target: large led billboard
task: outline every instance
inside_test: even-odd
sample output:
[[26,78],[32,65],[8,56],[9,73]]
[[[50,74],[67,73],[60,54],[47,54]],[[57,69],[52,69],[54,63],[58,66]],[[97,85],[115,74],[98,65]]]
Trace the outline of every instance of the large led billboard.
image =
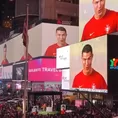
[[48,81],[46,82],[51,81],[56,81],[60,82],[62,77],[62,73],[61,70],[57,70],[56,67],[56,59],[54,58],[38,58],[40,59],[35,59],[28,62],[28,80],[31,81]]
[[[28,58],[29,60],[36,57],[41,56],[56,56],[56,50],[57,48],[72,44],[77,43],[78,41],[79,33],[79,27],[77,26],[75,26],[61,25],[46,23],[42,23],[32,28],[28,31],[29,40],[28,47]],[[20,61],[22,61],[26,59],[26,48],[23,44],[22,34],[20,34],[12,39],[7,41],[4,43],[0,45],[0,61],[1,65],[5,65],[9,63]],[[56,31],[57,30],[59,31]]]
[[83,41],[87,40],[101,36],[112,33],[113,32],[117,32],[118,30],[118,6],[117,8],[118,1],[116,0],[85,0],[80,0],[79,3],[79,41]]
[[114,34],[108,35],[108,89],[109,93],[116,94],[118,94],[118,33],[116,34]]
[[[97,92],[103,92],[107,93],[107,85],[108,87],[107,80],[107,36],[103,36],[101,37],[86,41],[71,45],[70,48],[70,71],[69,88],[70,90],[77,89],[82,91]],[[63,83],[62,84],[64,87]]]
[[24,62],[20,63],[22,62],[18,63],[15,63],[13,66],[13,80],[20,81],[26,80],[25,79],[25,75],[26,69],[25,71],[26,67],[26,63]]

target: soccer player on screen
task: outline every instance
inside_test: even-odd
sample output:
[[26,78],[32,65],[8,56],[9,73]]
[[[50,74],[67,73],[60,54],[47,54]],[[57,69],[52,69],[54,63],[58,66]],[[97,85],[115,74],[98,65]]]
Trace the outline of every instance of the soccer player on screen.
[[3,48],[3,62],[2,60],[1,65],[4,65],[9,63],[7,59],[7,45],[5,44]]
[[76,75],[74,79],[72,87],[75,88],[84,88],[99,89],[107,89],[107,86],[105,81],[102,75],[92,68],[92,65],[93,53],[91,45],[88,44],[84,46],[82,50],[82,55],[81,59],[82,57],[83,70]]
[[82,40],[81,38],[82,41],[87,40],[100,36],[108,34],[115,32],[117,32],[118,30],[118,12],[111,10],[105,8],[105,4],[106,0],[92,0],[93,7],[94,9],[94,13],[95,13],[91,19],[87,22],[84,28],[82,36]]
[[51,56],[55,57],[56,55],[56,49],[62,47],[69,45],[66,43],[67,32],[65,28],[63,27],[58,27],[56,30],[56,35],[57,43],[50,45],[46,50],[45,54],[43,55],[47,56]]

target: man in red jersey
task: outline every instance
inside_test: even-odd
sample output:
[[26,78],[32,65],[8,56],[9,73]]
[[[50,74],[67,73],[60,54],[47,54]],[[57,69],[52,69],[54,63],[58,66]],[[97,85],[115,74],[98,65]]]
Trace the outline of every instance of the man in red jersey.
[[56,49],[62,47],[69,45],[66,43],[67,32],[65,28],[63,27],[59,27],[56,29],[56,33],[57,43],[51,45],[46,49],[45,56],[51,56],[55,57],[56,55]]
[[[26,46],[24,46],[24,54],[21,58],[20,61],[26,60]],[[31,60],[32,58],[32,57],[28,52],[28,56],[27,60]],[[29,39],[27,43],[29,44]]]
[[93,53],[91,45],[88,44],[84,46],[82,50],[82,56],[83,70],[76,75],[74,79],[72,87],[75,88],[84,88],[99,89],[107,89],[107,86],[105,81],[102,75],[92,68],[92,65]]
[[93,2],[93,5],[95,14],[94,15],[87,23],[84,28],[82,36],[82,40],[81,38],[82,41],[87,40],[100,36],[108,34],[115,32],[117,32],[118,30],[118,12],[116,12],[112,10],[107,9],[105,8],[105,4],[106,0],[93,0],[92,4]]
[[2,60],[1,65],[4,65],[9,63],[6,56],[7,56],[7,45],[5,43],[3,50],[3,62]]

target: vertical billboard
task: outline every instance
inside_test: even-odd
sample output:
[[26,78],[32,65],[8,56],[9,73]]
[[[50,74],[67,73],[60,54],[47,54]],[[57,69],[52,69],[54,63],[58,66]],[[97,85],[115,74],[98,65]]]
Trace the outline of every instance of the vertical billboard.
[[20,81],[25,80],[25,75],[26,63],[24,62],[20,63],[15,63],[13,66],[13,80],[19,81],[20,79]]
[[79,5],[80,3],[79,8],[80,6],[79,11],[79,41],[83,41],[87,40],[101,36],[114,32],[117,32],[118,30],[118,6],[117,8],[118,1],[116,0],[113,1],[109,0],[80,0]]
[[99,92],[107,93],[107,85],[108,87],[107,80],[107,36],[103,36],[98,38],[97,38],[87,41],[86,41],[71,45],[70,50],[70,89],[78,89],[82,91]]
[[66,89],[64,90],[68,89],[66,90],[70,89],[70,69],[62,69],[62,89]]
[[13,66],[11,65],[6,65],[8,66],[3,66],[3,74],[2,79],[5,80],[12,80],[12,76]]
[[109,93],[116,94],[118,94],[118,45],[117,47],[118,41],[118,33],[116,34],[108,35],[108,86],[109,84],[108,89]]
[[44,81],[42,82],[49,81],[53,81],[57,82],[55,81],[60,82],[61,80],[62,74],[61,70],[57,70],[56,67],[56,58],[38,58],[40,59],[35,59],[28,62],[28,80],[31,81]]
[[56,68],[59,69],[65,69],[70,67],[70,46],[64,46],[66,47],[59,48],[57,49],[56,54]]

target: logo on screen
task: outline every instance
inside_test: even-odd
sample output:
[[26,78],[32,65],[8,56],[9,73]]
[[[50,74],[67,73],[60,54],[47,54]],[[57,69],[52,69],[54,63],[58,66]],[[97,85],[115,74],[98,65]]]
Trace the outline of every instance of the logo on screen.
[[116,58],[112,58],[114,59],[110,59],[110,69],[113,69],[118,70],[118,59]]

